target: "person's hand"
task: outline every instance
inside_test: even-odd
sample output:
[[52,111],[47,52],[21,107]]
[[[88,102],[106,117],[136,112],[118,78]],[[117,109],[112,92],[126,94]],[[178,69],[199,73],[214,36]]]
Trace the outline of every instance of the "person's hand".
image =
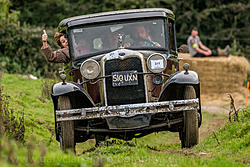
[[126,43],[125,42],[124,47],[126,47],[126,48],[131,46],[131,44],[130,43]]
[[204,53],[203,54],[207,56],[210,56],[212,54],[208,51],[204,51]]
[[211,56],[212,52],[209,48],[207,51],[209,56],[210,54]]
[[204,53],[205,56],[209,56],[209,53],[207,52]]
[[47,42],[47,38],[48,38],[47,34],[45,30],[43,30],[42,40],[43,42]]

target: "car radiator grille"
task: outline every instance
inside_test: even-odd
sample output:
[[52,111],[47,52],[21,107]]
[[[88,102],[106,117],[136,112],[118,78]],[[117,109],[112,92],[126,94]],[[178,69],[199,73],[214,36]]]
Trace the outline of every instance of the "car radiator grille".
[[[130,104],[138,103],[142,103],[146,102],[145,92],[144,79],[143,75],[138,75],[138,85],[114,87],[112,85],[112,77],[110,77],[106,78],[105,82],[106,86],[106,90],[107,104],[109,105]],[[127,71],[131,71],[135,70],[138,72],[143,72],[141,60],[137,58],[128,58],[123,60],[117,59],[110,60],[106,62],[105,63],[105,75],[111,75],[112,72]]]

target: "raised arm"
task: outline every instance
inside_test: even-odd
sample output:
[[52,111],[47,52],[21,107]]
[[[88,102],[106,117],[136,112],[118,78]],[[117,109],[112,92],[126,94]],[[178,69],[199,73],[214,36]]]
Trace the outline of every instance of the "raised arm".
[[43,44],[42,48],[47,48],[48,47],[47,40],[48,37],[46,31],[44,29],[43,32],[42,38]]
[[45,30],[43,30],[43,33],[42,38],[43,44],[41,49],[45,58],[48,62],[61,63],[68,63],[70,61],[69,50],[68,48],[64,48],[54,51],[52,51],[52,49],[47,42],[47,39],[48,37]]

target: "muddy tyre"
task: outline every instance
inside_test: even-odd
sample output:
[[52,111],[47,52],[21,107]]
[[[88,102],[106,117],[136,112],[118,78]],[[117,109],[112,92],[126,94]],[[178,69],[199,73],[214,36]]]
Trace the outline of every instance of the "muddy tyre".
[[106,141],[106,136],[102,135],[100,135],[96,134],[95,137],[96,142],[95,147],[97,147],[101,144],[99,143]]
[[[185,111],[184,114],[184,125],[183,130],[184,131],[180,132],[180,136],[182,145],[182,148],[188,148],[193,147],[193,146],[198,144],[199,140],[199,136],[198,121],[198,115],[197,110],[193,110],[191,111]],[[184,93],[184,99],[192,99],[196,98],[196,94],[195,90],[193,86],[186,86]]]
[[[60,146],[62,151],[66,152],[67,151],[71,151],[75,152],[75,148],[74,133],[74,121],[62,121],[61,124],[60,142]],[[58,100],[58,109],[61,110],[71,109],[72,108],[69,97],[65,96],[60,96]]]

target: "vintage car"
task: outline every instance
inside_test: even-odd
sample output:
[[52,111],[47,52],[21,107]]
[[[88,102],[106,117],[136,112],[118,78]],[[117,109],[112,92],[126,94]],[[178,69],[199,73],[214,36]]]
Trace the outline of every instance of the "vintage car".
[[153,132],[168,131],[175,132],[179,132],[180,139],[183,147],[191,147],[197,144],[199,139],[199,129],[202,119],[200,103],[200,83],[199,78],[196,72],[189,70],[189,64],[184,64],[184,71],[179,71],[179,62],[182,58],[178,58],[176,45],[175,18],[173,12],[167,9],[155,8],[150,9],[142,9],[107,12],[73,17],[62,20],[59,24],[59,30],[66,32],[68,39],[71,61],[60,74],[62,81],[53,85],[52,90],[52,97],[54,105],[55,119],[56,139],[60,142],[62,150],[75,149],[75,144],[95,137],[97,145],[108,137],[129,140],[147,135]]

